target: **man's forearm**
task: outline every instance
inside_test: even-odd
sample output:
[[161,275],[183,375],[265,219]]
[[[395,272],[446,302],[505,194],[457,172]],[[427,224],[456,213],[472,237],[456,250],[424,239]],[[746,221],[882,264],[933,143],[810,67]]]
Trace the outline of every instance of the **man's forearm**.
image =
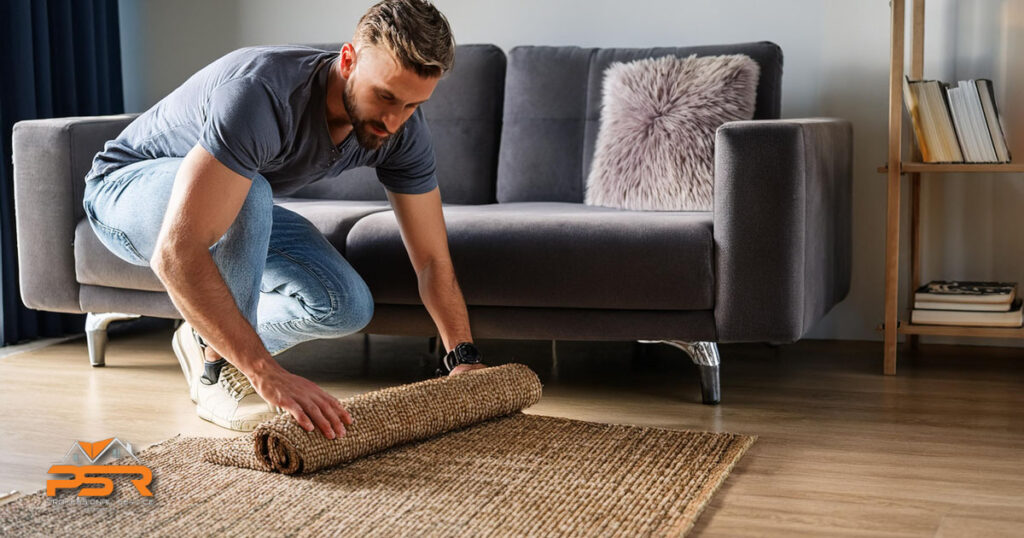
[[419,294],[424,304],[438,328],[447,352],[459,343],[472,341],[466,305],[456,279],[454,269],[450,262],[434,262],[425,267],[418,275]]
[[212,348],[247,375],[272,367],[276,364],[263,344],[261,339],[239,309],[208,250],[199,246],[188,245],[164,250],[155,254],[152,267],[167,289],[173,303]]

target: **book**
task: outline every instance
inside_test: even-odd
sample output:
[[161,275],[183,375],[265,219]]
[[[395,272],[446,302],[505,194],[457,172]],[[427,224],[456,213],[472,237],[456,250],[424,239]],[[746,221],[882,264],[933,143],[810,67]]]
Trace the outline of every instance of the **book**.
[[974,152],[976,156],[975,162],[998,163],[994,146],[981,104],[977,86],[973,81],[960,81],[956,84],[961,93],[961,102],[966,112],[966,117],[971,133],[971,141],[974,146]]
[[908,76],[904,79],[904,96],[924,162],[935,163],[956,163],[965,162],[949,110],[947,93],[942,89],[940,81],[931,80],[911,81]]
[[919,287],[915,292],[914,302],[966,303],[977,304],[1011,304],[1017,297],[1017,282],[976,281],[932,281]]
[[914,309],[935,310],[979,311],[1006,312],[1011,308],[1013,302],[999,303],[968,303],[952,302],[930,301],[915,301]]
[[985,327],[1021,327],[1024,323],[1024,311],[1022,311],[1022,301],[1019,297],[1013,303],[1008,312],[975,312],[951,310],[932,310],[914,309],[911,314],[911,323],[926,325],[951,325]]
[[951,84],[944,84],[944,89],[948,97],[950,113],[962,148],[965,162],[983,162],[983,151],[975,135],[970,118],[962,88]]
[[1007,163],[1011,160],[1000,115],[996,106],[992,81],[988,79],[961,80],[955,84],[932,80],[912,80],[906,75],[903,89],[904,99],[923,162],[930,163]]
[[935,134],[933,120],[926,110],[922,110],[921,99],[916,88],[920,88],[920,82],[912,87],[909,76],[905,76],[903,82],[903,93],[905,102],[922,156],[923,162],[939,162],[936,152],[939,148],[932,148],[931,144],[938,139]]
[[975,81],[990,134],[994,144],[998,162],[1011,162],[1011,156],[1006,143],[1005,136],[1005,131],[1002,125],[1002,121],[995,103],[995,96],[992,81],[988,79],[978,79]]

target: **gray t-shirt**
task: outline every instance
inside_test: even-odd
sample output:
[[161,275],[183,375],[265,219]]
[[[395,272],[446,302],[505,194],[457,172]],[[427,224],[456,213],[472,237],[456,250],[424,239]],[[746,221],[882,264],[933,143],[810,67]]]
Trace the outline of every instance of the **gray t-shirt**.
[[366,150],[358,144],[353,131],[335,147],[327,125],[325,96],[329,71],[339,54],[303,46],[263,46],[237,49],[199,71],[131,123],[95,157],[86,180],[106,174],[136,161],[165,157],[183,157],[197,142],[228,168],[248,178],[260,174],[268,180],[275,195],[287,195],[312,182],[361,166],[375,167],[379,181],[390,191],[401,193],[425,193],[437,186],[435,156],[428,127],[421,109],[417,109],[400,130],[376,150]]

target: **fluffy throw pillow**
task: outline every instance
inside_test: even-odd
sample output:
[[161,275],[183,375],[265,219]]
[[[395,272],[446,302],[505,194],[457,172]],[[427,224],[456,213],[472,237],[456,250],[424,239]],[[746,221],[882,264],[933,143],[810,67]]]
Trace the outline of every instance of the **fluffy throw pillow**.
[[724,122],[753,119],[759,65],[745,54],[703,57],[692,56],[685,58],[671,56],[610,64],[604,73],[600,124],[592,166],[586,184],[584,204],[638,210],[689,210],[710,211],[712,207],[715,132]]

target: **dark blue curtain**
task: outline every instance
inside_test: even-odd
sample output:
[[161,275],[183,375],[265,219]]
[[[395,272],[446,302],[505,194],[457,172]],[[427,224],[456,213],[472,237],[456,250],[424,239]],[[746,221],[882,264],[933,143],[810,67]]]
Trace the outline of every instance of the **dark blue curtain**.
[[4,345],[84,331],[84,315],[43,312],[26,308],[19,294],[12,175],[11,135],[13,123],[25,119],[122,113],[123,105],[117,0],[0,0],[0,123],[3,155],[0,176],[0,268],[2,274],[0,342]]

